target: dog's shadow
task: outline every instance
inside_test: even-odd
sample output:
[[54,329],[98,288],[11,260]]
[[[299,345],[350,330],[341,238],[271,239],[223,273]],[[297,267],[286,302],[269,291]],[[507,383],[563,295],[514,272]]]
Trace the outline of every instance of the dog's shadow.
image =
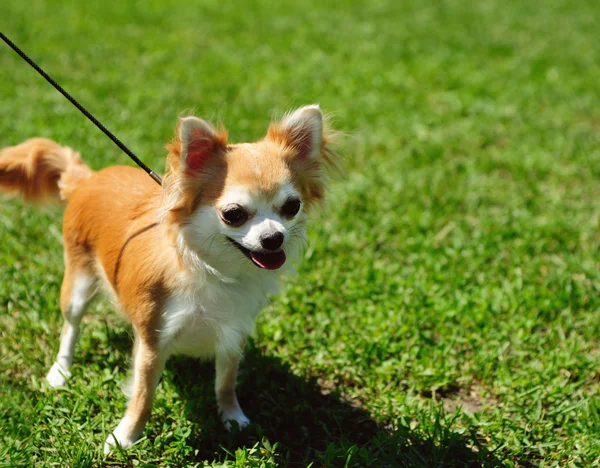
[[233,453],[239,445],[251,446],[264,436],[273,443],[278,441],[282,446],[279,451],[289,464],[303,466],[310,460],[318,461],[318,453],[324,453],[331,442],[344,440],[345,445],[366,445],[379,431],[377,423],[363,410],[340,402],[333,394],[327,394],[313,381],[303,379],[293,374],[288,367],[275,358],[266,356],[254,347],[250,346],[240,367],[237,390],[240,403],[246,414],[254,423],[243,431],[225,432],[217,416],[216,400],[213,393],[214,365],[183,357],[173,357],[167,365],[166,377],[178,389],[180,396],[186,400],[187,418],[199,426],[201,439],[192,441],[199,453],[199,457],[211,459],[221,446]]
[[312,461],[318,466],[344,466],[352,452],[350,466],[500,466],[499,462],[473,437],[465,436],[440,425],[436,434],[423,435],[404,425],[387,428],[373,419],[368,412],[356,405],[343,400],[338,392],[324,388],[313,378],[306,379],[295,375],[286,364],[274,357],[267,356],[251,343],[240,368],[238,383],[238,395],[242,408],[254,424],[242,431],[227,434],[218,419],[213,389],[214,365],[185,357],[173,357],[168,364],[165,377],[177,388],[180,396],[186,400],[186,417],[196,425],[198,431],[189,442],[198,452],[198,459],[213,459],[222,447],[233,453],[239,446],[251,446],[263,437],[280,444],[278,452],[287,466],[306,466]]
[[[440,420],[427,433],[412,429],[406,424],[397,423],[392,427],[373,419],[369,413],[355,404],[345,401],[337,391],[325,388],[314,378],[303,378],[294,374],[288,366],[277,358],[266,355],[251,342],[248,346],[240,370],[237,389],[241,406],[253,423],[242,431],[227,432],[219,420],[214,392],[214,364],[181,356],[170,357],[162,378],[175,388],[185,407],[185,418],[192,423],[193,429],[185,442],[194,449],[196,461],[221,459],[224,449],[233,454],[239,447],[251,447],[265,437],[272,443],[278,442],[279,461],[285,466],[306,466],[313,461],[315,466],[395,466],[486,467],[502,466],[500,461],[479,442],[475,434],[457,432]],[[132,347],[129,334],[117,334],[111,337],[111,343],[125,353]]]

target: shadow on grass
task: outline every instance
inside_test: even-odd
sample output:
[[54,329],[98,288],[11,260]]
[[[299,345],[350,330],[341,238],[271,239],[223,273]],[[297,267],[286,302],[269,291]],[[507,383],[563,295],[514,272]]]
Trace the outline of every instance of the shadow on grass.
[[249,418],[254,422],[249,428],[233,434],[227,433],[218,421],[213,388],[214,371],[212,364],[184,357],[174,357],[169,361],[165,378],[172,382],[186,401],[186,417],[197,427],[188,441],[197,451],[199,460],[213,460],[224,448],[231,452],[242,446],[252,446],[263,437],[280,444],[278,450],[282,464],[290,466],[305,466],[314,461],[316,466],[343,466],[349,461],[346,466],[446,466],[450,467],[499,466],[500,462],[472,436],[460,434],[451,429],[454,419],[438,417],[429,429],[411,430],[409,426],[400,424],[391,429],[384,428],[365,411],[342,401],[336,393],[325,394],[315,380],[306,380],[293,374],[288,367],[276,358],[265,356],[257,348],[250,346],[242,363],[238,386],[240,404]]
[[[435,407],[422,416],[423,423],[412,430],[408,422],[401,422],[402,414],[394,424],[384,424],[373,419],[368,412],[345,401],[336,392],[326,393],[314,378],[306,379],[295,375],[286,364],[276,358],[264,355],[261,350],[250,344],[241,363],[237,389],[241,406],[253,423],[246,429],[232,433],[226,432],[218,417],[214,389],[214,364],[182,356],[170,357],[162,379],[173,385],[185,406],[185,417],[194,426],[184,442],[192,448],[197,462],[223,460],[223,448],[231,454],[241,447],[252,447],[265,436],[272,444],[278,443],[279,462],[282,466],[305,467],[314,461],[314,466],[433,467],[488,467],[505,466],[478,439],[475,433],[460,433],[455,430],[456,416],[446,415]],[[109,333],[110,344],[125,356],[131,351],[132,339],[129,333]],[[125,373],[129,372],[128,358],[119,363]],[[146,432],[150,439],[156,436]],[[85,363],[87,352],[82,357]]]

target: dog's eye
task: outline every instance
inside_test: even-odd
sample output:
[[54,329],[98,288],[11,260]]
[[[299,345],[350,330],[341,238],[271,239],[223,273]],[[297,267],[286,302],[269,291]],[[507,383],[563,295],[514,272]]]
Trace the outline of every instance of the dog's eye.
[[238,206],[229,207],[222,211],[221,218],[228,224],[234,226],[240,226],[245,223],[248,218],[248,212],[242,208]]
[[291,218],[295,216],[299,212],[301,205],[300,199],[294,198],[290,198],[285,202],[280,211],[282,216]]

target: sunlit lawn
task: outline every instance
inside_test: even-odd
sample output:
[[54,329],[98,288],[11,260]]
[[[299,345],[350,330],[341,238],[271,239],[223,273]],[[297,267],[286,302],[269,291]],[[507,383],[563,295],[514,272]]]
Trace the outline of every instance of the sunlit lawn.
[[[98,302],[86,319],[68,389],[47,391],[42,380],[56,353],[61,322],[57,301],[62,273],[61,209],[36,210],[10,199],[0,202],[0,464],[16,466],[160,465],[185,466],[227,462],[243,466],[437,466],[592,466],[599,463],[600,197],[600,8],[592,1],[404,1],[208,2],[145,1],[118,3],[36,0],[1,4],[3,29],[152,167],[160,170],[177,116],[186,110],[227,125],[233,142],[262,138],[270,118],[301,104],[319,102],[342,133],[345,175],[332,181],[330,199],[312,225],[309,246],[297,272],[260,318],[238,380],[241,404],[255,424],[238,434],[226,434],[216,417],[212,365],[181,357],[168,362],[144,439],[131,450],[104,458],[101,445],[124,411],[126,400],[119,388],[128,371],[132,332],[106,301]],[[121,152],[8,48],[0,44],[0,145],[10,145],[39,134],[76,148],[94,169],[130,162]]]

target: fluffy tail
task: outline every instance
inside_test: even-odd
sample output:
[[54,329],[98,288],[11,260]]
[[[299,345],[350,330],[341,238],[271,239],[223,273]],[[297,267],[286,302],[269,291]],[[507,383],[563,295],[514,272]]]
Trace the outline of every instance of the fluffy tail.
[[32,138],[18,145],[0,150],[0,191],[22,195],[28,202],[42,202],[58,198],[65,200],[72,194],[79,184],[93,175],[93,171],[83,163],[79,154],[70,148],[61,146],[52,140],[41,138]]

